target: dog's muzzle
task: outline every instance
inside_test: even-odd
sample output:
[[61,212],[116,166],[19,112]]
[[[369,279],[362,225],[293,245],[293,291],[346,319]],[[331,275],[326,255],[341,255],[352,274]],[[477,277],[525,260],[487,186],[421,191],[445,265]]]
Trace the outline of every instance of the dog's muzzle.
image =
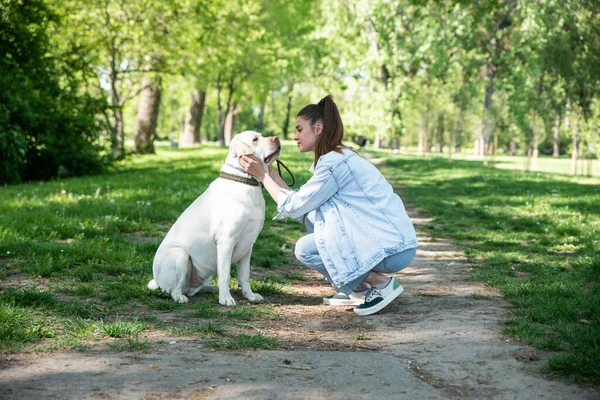
[[276,151],[271,154],[264,159],[264,162],[267,164],[278,157],[280,153],[281,149],[280,146]]

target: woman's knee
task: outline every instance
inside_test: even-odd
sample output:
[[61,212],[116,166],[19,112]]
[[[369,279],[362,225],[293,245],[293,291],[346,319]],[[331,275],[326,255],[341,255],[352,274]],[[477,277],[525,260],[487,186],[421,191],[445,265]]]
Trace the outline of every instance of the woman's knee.
[[316,244],[314,242],[314,238],[312,234],[310,234],[303,237],[298,240],[295,246],[294,252],[295,256],[298,260],[304,264],[308,265],[314,263],[316,254],[318,257],[318,252],[316,248]]
[[393,273],[398,272],[409,266],[416,254],[416,248],[412,248],[393,255],[385,259],[372,270],[376,272],[389,273]]

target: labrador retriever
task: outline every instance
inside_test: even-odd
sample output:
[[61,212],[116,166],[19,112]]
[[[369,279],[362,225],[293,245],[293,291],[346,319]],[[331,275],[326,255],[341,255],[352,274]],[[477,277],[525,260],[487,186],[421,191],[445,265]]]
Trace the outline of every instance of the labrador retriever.
[[[239,163],[239,156],[253,154],[267,167],[279,156],[281,146],[277,137],[263,137],[258,132],[246,131],[235,136],[230,143],[228,155],[221,169],[221,174],[183,213],[173,225],[160,245],[155,255],[153,265],[153,279],[147,284],[150,289],[161,289],[170,294],[174,301],[184,303],[188,301],[188,297],[200,292],[218,292],[220,305],[233,306],[237,304],[229,291],[231,263],[237,263],[238,279],[243,295],[252,302],[258,302],[263,300],[262,296],[252,292],[249,282],[250,274],[250,259],[253,246],[263,226],[265,214],[265,203],[261,187],[256,180],[242,169]],[[218,285],[209,285],[216,272],[218,279]]]

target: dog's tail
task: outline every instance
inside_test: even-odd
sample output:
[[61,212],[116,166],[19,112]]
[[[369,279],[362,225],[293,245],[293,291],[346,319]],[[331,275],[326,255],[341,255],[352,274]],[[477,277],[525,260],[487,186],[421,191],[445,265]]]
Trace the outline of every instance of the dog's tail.
[[148,283],[147,287],[152,290],[158,289],[159,287],[154,279],[153,279]]

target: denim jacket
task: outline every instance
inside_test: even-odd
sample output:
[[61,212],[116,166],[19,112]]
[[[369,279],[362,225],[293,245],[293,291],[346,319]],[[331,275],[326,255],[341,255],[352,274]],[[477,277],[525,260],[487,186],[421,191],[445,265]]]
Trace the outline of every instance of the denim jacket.
[[417,247],[418,243],[414,227],[399,196],[395,194],[392,187],[373,165],[350,150],[343,148],[342,154],[332,151],[320,157],[316,167],[311,166],[312,178],[299,189],[293,190],[281,189],[277,197],[278,215],[273,219],[278,220],[289,216],[303,223],[308,213],[314,212],[314,230],[317,248],[334,285],[339,288],[346,285],[367,273],[385,258],[404,250]]

